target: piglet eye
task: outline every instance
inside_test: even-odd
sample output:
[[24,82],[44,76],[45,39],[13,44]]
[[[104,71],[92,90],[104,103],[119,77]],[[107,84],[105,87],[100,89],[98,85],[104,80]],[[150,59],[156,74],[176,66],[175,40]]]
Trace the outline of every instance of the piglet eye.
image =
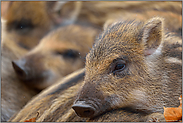
[[126,68],[126,62],[124,60],[120,59],[115,59],[113,62],[111,68],[112,66],[112,73],[115,74],[122,71]]
[[30,25],[23,23],[22,24],[18,24],[16,27],[16,29],[21,29],[30,28]]
[[65,58],[70,58],[74,59],[79,57],[80,55],[80,53],[78,51],[70,49],[60,52],[58,51],[59,52],[55,52],[55,54],[59,55]]
[[26,19],[23,19],[19,21],[14,21],[8,24],[7,27],[8,30],[14,30],[18,31],[18,33],[22,34],[26,34],[30,32],[34,27],[34,26],[31,21]]
[[116,65],[114,70],[123,70],[125,68],[125,64],[118,64]]
[[22,19],[21,21],[16,23],[15,27],[17,30],[28,29],[32,29],[33,27],[33,25],[30,20]]
[[74,50],[68,50],[63,53],[63,57],[68,58],[75,58],[79,57],[79,52]]

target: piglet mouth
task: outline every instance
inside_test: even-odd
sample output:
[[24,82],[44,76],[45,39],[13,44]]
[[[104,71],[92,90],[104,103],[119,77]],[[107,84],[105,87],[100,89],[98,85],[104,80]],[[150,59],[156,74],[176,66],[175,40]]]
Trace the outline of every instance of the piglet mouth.
[[72,107],[78,116],[81,117],[90,118],[94,117],[97,112],[96,107],[95,109],[94,105],[86,103],[85,101],[79,101],[75,102],[75,103]]

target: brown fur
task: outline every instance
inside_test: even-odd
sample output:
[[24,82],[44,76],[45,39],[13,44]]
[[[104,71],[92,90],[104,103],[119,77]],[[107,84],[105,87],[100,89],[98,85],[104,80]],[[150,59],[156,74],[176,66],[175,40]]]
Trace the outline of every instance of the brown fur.
[[1,56],[2,54],[1,61],[1,121],[7,121],[13,114],[17,112],[30,100],[32,96],[34,96],[37,92],[29,88],[23,83],[18,79],[12,67],[11,62],[13,60],[20,58],[20,56],[21,56],[28,52],[17,45],[14,41],[14,40],[9,37],[4,36],[4,34],[3,32],[1,43]]
[[[9,1],[7,2],[2,2],[2,7],[3,5],[2,12],[2,16],[5,21],[6,19],[6,31],[11,34],[11,35],[19,45],[27,49],[31,49],[37,45],[42,37],[48,33],[51,30],[57,26],[61,24],[61,25],[72,24],[76,19],[80,9],[80,5],[79,2],[66,2],[61,6],[59,6],[60,2],[39,1]],[[73,8],[68,8],[71,7]]]
[[[47,2],[43,1],[37,2],[16,2],[2,1],[2,17],[7,21],[6,26],[7,24],[7,32],[9,32],[19,45],[23,47],[28,49],[32,49],[36,45],[37,45],[41,38],[46,34],[54,27],[58,25],[62,25],[71,24],[75,22],[76,20],[80,22],[88,22],[96,25],[102,27],[106,20],[116,18],[120,16],[127,17],[132,13],[135,14],[143,14],[147,15],[147,18],[153,17],[155,15],[165,16],[158,13],[167,13],[166,17],[172,16],[170,20],[166,23],[170,23],[170,30],[176,31],[176,32],[180,33],[182,26],[180,26],[182,21],[181,17],[182,2],[162,2],[136,1],[130,2],[132,1],[110,2],[99,1],[81,2],[78,1],[74,2]],[[150,10],[155,12],[146,13],[145,12]],[[178,21],[181,19],[181,23]],[[138,16],[141,18],[141,15]]]
[[78,117],[75,113],[73,109],[71,107],[75,99],[77,94],[77,90],[83,85],[84,73],[85,69],[81,69],[67,76],[63,79],[59,81],[43,91],[35,97],[30,101],[27,104],[23,109],[12,117],[9,121],[10,122],[23,122],[28,119],[30,119],[36,116],[37,112],[39,112],[39,116],[36,118],[36,122],[84,122],[82,121],[98,122],[107,121],[105,122],[119,121],[117,122],[124,121],[145,121],[141,118],[146,117],[141,114],[134,114],[133,112],[129,112],[122,109],[118,110],[115,110],[102,115],[94,119],[82,118]]
[[82,6],[81,13],[79,16],[79,19],[81,19],[89,21],[92,23],[102,26],[106,20],[116,17],[123,16],[123,14],[127,14],[129,12],[143,13],[145,11],[154,10],[159,11],[172,12],[181,15],[182,7],[182,3],[181,1],[177,2],[164,2],[150,1],[152,2],[146,1],[121,1],[115,2],[109,1],[111,2],[101,1],[94,1],[90,2],[86,1],[88,2],[82,2]]
[[144,21],[144,22],[153,17],[159,17],[164,18],[165,25],[164,28],[166,31],[174,33],[180,36],[181,38],[182,34],[182,15],[174,13],[170,11],[171,12],[152,10],[147,10],[149,11],[140,12],[142,13],[127,12],[120,15],[116,17],[111,18],[113,19],[109,19],[105,22],[104,27],[104,29],[111,25],[111,24],[120,20],[121,19],[131,19],[135,18],[135,19],[140,21]]
[[[176,13],[181,14],[178,12],[179,10],[177,9],[178,11],[175,11],[173,12]],[[175,4],[171,6],[177,5]],[[102,25],[104,21],[103,21],[101,25]],[[166,9],[165,10],[167,9],[168,10],[167,8],[169,7],[166,8],[165,6]],[[162,3],[161,5],[163,5]],[[170,4],[169,3],[169,5],[170,5]],[[174,8],[175,8],[175,7],[174,6]],[[97,18],[98,18],[98,17],[97,16]],[[176,26],[176,28],[177,28],[177,27]]]
[[159,1],[137,1],[121,1],[115,2],[109,1],[111,2],[103,1],[94,1],[90,2],[86,1],[88,2],[82,2],[82,6],[81,13],[79,16],[80,19],[83,19],[91,22],[98,25],[102,26],[105,21],[109,19],[118,17],[126,13],[131,12],[143,13],[145,11],[154,10],[168,12],[172,12],[181,15],[182,13],[182,3],[180,0],[179,2]]
[[[35,122],[70,122],[82,121],[101,122],[120,122],[124,121],[129,122],[137,122],[152,121],[157,118],[159,120],[165,120],[161,113],[150,113],[138,110],[133,110],[133,102],[136,103],[135,101],[140,101],[145,96],[141,92],[143,91],[142,86],[137,90],[133,90],[137,93],[132,92],[128,99],[132,99],[126,102],[127,107],[121,108],[104,113],[92,119],[86,118],[81,118],[76,115],[71,107],[77,93],[76,92],[80,86],[84,84],[83,82],[83,76],[81,75],[79,80],[75,80],[79,73],[80,75],[85,70],[80,70],[72,74],[55,84],[54,84],[40,94],[28,103],[20,112],[10,119],[11,122],[22,122],[35,116],[39,112],[40,114]],[[182,47],[181,46],[181,40],[179,37],[175,37],[171,35],[166,35],[164,41],[163,54],[166,54],[166,56],[174,57],[180,59],[182,58],[181,51]],[[175,76],[181,76],[181,72],[176,72],[181,68],[176,61],[172,64],[168,63],[166,59],[164,59],[167,63],[164,65],[168,66],[172,66],[170,73],[175,73],[171,78],[173,85],[171,84],[168,88],[166,82],[163,82],[163,90],[167,92],[166,89],[170,89],[175,84],[177,78]],[[163,93],[162,100],[169,99],[164,106],[178,106],[180,102],[175,101],[179,94],[171,94],[172,90],[167,93]],[[156,84],[149,87],[152,89],[162,90],[158,85],[162,85],[161,84],[159,79]],[[102,46],[107,46],[107,44],[96,45],[102,43],[99,41],[95,46],[95,48],[98,46],[102,49]],[[92,58],[91,53],[96,50],[93,48],[87,58]],[[91,87],[92,89],[94,84],[97,87],[94,82],[88,89],[89,92]],[[112,93],[113,89],[108,89],[108,94]],[[105,89],[110,86],[106,86],[111,82],[105,83],[101,83],[106,85]],[[90,99],[92,92],[86,96]],[[173,92],[178,89],[182,88],[177,86]],[[175,97],[171,96],[171,101],[167,96],[174,95]],[[160,93],[155,92],[154,93],[157,97]],[[87,85],[86,80],[88,76],[85,76],[85,82]],[[136,83],[135,86],[137,86],[141,83]],[[128,23],[133,27],[133,23]],[[102,53],[98,50],[96,53]],[[104,33],[101,37],[105,34],[108,35],[108,33]],[[64,85],[68,85],[66,89]],[[179,66],[180,68],[174,67],[175,66]],[[106,65],[103,61],[104,67]],[[104,91],[103,88],[99,90]],[[172,42],[173,39],[176,42]],[[86,70],[88,71],[88,65]],[[90,76],[94,78],[92,74]],[[76,83],[73,86],[72,83]],[[84,94],[88,94],[85,91]],[[116,91],[114,94],[118,94]],[[154,96],[153,99],[157,99]],[[131,106],[127,106],[131,103]],[[116,56],[108,54],[111,56]],[[88,60],[87,64],[90,62]],[[125,85],[129,87],[130,85]],[[119,87],[114,87],[117,89]],[[122,89],[119,89],[120,92]],[[105,52],[108,50],[104,50]],[[131,84],[133,87],[133,83]],[[124,94],[125,94],[124,90],[123,90]],[[154,23],[149,22],[152,24]],[[136,69],[131,68],[134,70]],[[62,89],[65,88],[65,90]],[[115,29],[117,28],[112,28]],[[98,74],[101,75],[103,74]],[[139,76],[134,76],[137,77]]]
[[[76,70],[84,67],[86,54],[88,53],[94,42],[95,37],[99,31],[99,30],[91,27],[87,27],[79,25],[68,25],[70,26],[61,27],[51,32],[41,40],[40,44],[23,57],[19,60],[14,62],[13,64],[16,71],[22,80],[26,82],[28,84],[33,87],[41,90],[49,86],[58,80],[58,78],[61,78],[65,76],[70,73],[74,72]],[[22,78],[22,71],[20,72],[19,68],[23,69],[23,73],[27,73],[26,77]]]
[[60,25],[65,25],[74,23],[77,19],[80,12],[81,11],[82,3],[81,1],[69,1],[71,2],[67,1],[69,2],[64,1],[63,3],[63,1],[59,1],[59,3],[58,1],[53,9],[53,11],[51,15],[53,22]]
[[[164,31],[164,21],[160,18],[152,18],[144,24],[143,22],[127,20],[113,24],[107,29],[103,33],[98,39],[97,42],[90,51],[86,58],[86,70],[85,83],[78,95],[75,105],[87,105],[94,108],[95,110],[94,114],[85,116],[79,113],[82,117],[88,117],[92,118],[112,109],[125,108],[130,107],[134,111],[146,113],[148,117],[154,117],[153,113],[163,113],[163,107],[178,106],[179,102],[175,100],[181,95],[182,89],[182,73],[181,75],[182,67],[182,58],[180,54],[182,54],[182,46],[181,39],[167,34],[165,29]],[[156,117],[160,119],[163,118],[163,114]],[[172,50],[167,50],[166,46],[169,46]],[[121,69],[116,65],[122,65]],[[172,42],[170,46],[169,41]]]
[[6,21],[6,29],[8,33],[11,33],[11,35],[20,46],[21,44],[21,46],[29,49],[34,47],[43,36],[44,35],[51,29],[51,21],[46,10],[47,9],[46,2],[40,1],[42,2],[21,2],[17,1],[19,2],[10,2],[6,12],[3,17]]
[[[73,111],[71,111],[74,116],[80,119],[80,118],[76,116],[74,112],[71,108],[72,105],[74,100],[75,100],[75,96],[77,93],[78,88],[80,88],[83,82],[85,69],[81,69],[67,76],[63,79],[54,84],[43,91],[30,101],[20,112],[13,116],[10,120],[12,122],[22,122],[35,116],[36,112],[39,112],[39,115],[36,121],[37,122],[44,122],[42,121],[51,122],[56,122],[57,120],[61,121],[65,121],[63,119],[59,119],[65,114],[71,109]],[[79,76],[79,78],[76,77]]]

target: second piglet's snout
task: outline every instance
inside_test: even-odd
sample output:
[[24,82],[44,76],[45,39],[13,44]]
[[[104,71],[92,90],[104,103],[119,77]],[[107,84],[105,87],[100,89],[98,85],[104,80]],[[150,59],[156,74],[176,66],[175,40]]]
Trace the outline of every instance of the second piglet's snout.
[[21,60],[13,60],[12,63],[14,69],[19,78],[23,79],[24,80],[28,80],[29,74],[28,76],[28,71],[26,70],[24,66],[25,60],[23,59],[24,60],[19,61]]
[[[36,54],[38,55],[33,55],[25,56],[22,58],[18,60],[13,60],[12,63],[14,69],[19,78],[25,81],[36,78],[39,76],[40,76],[40,74],[42,70],[41,59],[42,61],[42,55]],[[33,69],[36,68],[36,70]]]
[[33,80],[37,80],[37,82],[42,81],[45,79],[46,79],[46,74],[48,74],[48,71],[44,68],[42,63],[43,63],[44,60],[42,55],[41,54],[38,54],[34,55],[29,55],[25,56],[18,60],[14,60],[12,61],[12,65],[18,78],[27,84],[33,87],[33,85],[36,81]]

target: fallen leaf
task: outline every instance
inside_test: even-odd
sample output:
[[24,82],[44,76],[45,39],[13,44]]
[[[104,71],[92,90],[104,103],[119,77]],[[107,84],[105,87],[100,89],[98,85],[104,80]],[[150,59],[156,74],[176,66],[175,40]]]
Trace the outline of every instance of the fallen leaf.
[[25,122],[36,122],[36,118],[32,118],[30,119],[23,121]]
[[174,107],[170,107],[166,108],[164,106],[164,116],[166,121],[169,122],[174,122],[182,120],[182,94],[179,98],[180,102],[180,106],[179,107],[175,107],[174,109]]
[[33,118],[23,121],[25,122],[36,122],[36,118],[39,116],[39,112],[37,112],[37,116]]

